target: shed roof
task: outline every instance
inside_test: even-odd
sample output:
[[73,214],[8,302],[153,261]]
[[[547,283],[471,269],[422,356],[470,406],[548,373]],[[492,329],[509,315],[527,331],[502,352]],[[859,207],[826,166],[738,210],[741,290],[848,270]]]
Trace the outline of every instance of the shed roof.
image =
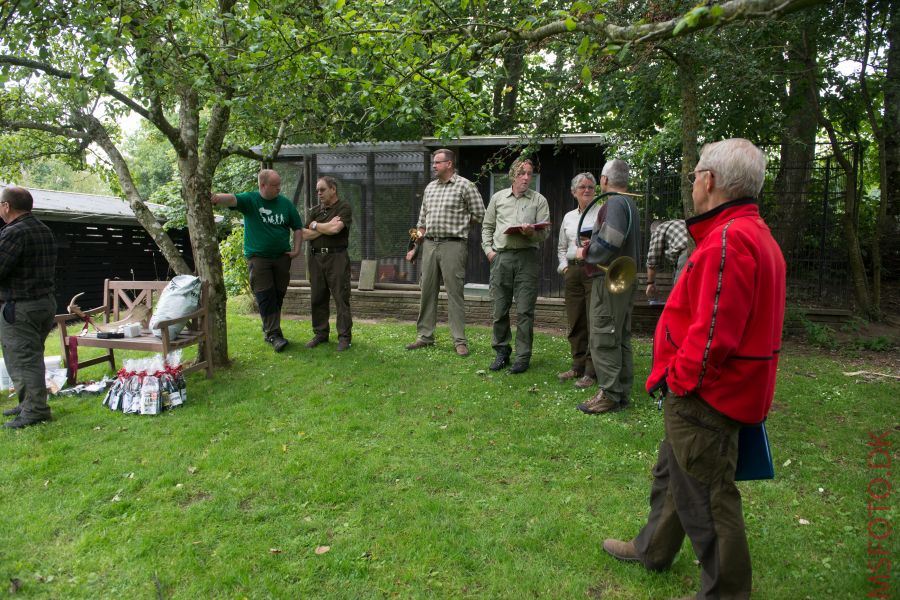
[[[33,213],[44,220],[57,221],[82,221],[92,223],[109,223],[138,224],[137,218],[128,203],[119,197],[40,189],[41,188],[28,188],[34,200]],[[166,207],[162,205],[148,202],[147,206],[160,222],[165,221]],[[0,189],[5,188],[6,184],[0,184]]]
[[565,134],[554,137],[532,138],[522,135],[496,135],[474,136],[462,136],[458,138],[445,139],[432,137],[424,137],[422,142],[428,149],[443,146],[457,147],[476,146],[488,146],[527,145],[535,143],[541,145],[554,145],[560,143],[564,145],[592,145],[596,144],[605,145],[609,143],[609,138],[603,134],[595,133],[581,133],[579,134]]
[[533,139],[523,135],[500,135],[466,136],[449,139],[426,137],[421,140],[370,142],[352,142],[334,145],[326,144],[296,144],[282,146],[277,159],[287,159],[318,154],[334,154],[380,152],[421,152],[445,146],[456,147],[524,145],[535,143],[541,145],[553,145],[557,144],[570,145],[609,145],[609,139],[606,135],[598,133],[579,133]]

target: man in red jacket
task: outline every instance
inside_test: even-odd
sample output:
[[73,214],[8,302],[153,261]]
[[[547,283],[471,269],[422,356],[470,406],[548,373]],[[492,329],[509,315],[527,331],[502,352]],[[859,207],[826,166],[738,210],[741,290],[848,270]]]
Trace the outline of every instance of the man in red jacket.
[[686,223],[697,245],[668,300],[655,332],[652,370],[645,386],[649,393],[664,392],[665,439],[661,442],[650,496],[651,512],[641,532],[630,542],[608,539],[602,544],[605,551],[622,560],[640,561],[649,570],[664,570],[671,565],[687,533],[701,566],[701,589],[696,598],[748,598],[751,590],[751,569],[739,491],[734,484],[739,430],[743,424],[759,423],[765,418],[773,399],[785,304],[785,260],[766,223],[761,219],[756,201],[764,181],[766,160],[762,152],[748,140],[732,139],[706,145],[691,177],[695,216]]

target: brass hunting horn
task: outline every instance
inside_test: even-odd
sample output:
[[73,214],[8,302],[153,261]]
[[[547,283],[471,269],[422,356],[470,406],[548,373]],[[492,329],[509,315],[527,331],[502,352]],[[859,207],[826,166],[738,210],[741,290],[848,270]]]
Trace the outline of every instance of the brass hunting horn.
[[[621,294],[630,288],[634,282],[637,270],[634,259],[629,256],[620,256],[607,266],[590,264],[589,267],[600,269],[606,273],[606,284],[608,291],[612,294]],[[605,192],[595,197],[585,208],[580,217],[577,230],[580,234],[585,217],[593,206],[606,197],[620,192]],[[626,238],[631,228],[631,212],[629,208],[628,215],[628,226],[626,232]]]

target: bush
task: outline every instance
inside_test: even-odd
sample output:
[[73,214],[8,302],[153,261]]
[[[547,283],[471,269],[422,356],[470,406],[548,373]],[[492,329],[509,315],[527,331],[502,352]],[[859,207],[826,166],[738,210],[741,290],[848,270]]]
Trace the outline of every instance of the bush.
[[806,343],[813,345],[830,349],[834,349],[837,345],[835,331],[832,327],[814,322],[810,320],[803,310],[797,307],[787,307],[785,314],[785,330],[794,329],[802,329]]
[[244,228],[239,226],[234,228],[228,236],[220,245],[220,250],[223,266],[223,273],[225,285],[228,296],[251,295],[251,290],[246,259],[243,254]]

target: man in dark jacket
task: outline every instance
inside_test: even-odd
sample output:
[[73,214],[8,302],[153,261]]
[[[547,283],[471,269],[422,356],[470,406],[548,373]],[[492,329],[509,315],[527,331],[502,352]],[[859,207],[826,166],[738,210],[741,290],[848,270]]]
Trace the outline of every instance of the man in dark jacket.
[[348,251],[350,226],[352,222],[352,210],[350,204],[338,197],[337,182],[331,175],[318,178],[316,189],[320,203],[307,212],[307,228],[303,230],[303,238],[309,242],[308,266],[311,292],[311,317],[314,336],[305,346],[309,349],[329,341],[329,317],[330,307],[329,296],[334,300],[336,311],[336,327],[338,335],[337,351],[342,352],[350,347],[352,339],[352,317],[350,308],[351,288],[351,269]]
[[0,334],[4,362],[18,396],[19,405],[3,412],[4,416],[15,416],[14,420],[4,423],[5,428],[19,429],[51,419],[51,412],[47,402],[47,392],[45,379],[44,342],[53,325],[56,308],[54,281],[57,253],[56,243],[50,229],[32,215],[33,199],[29,191],[21,187],[9,186],[0,193],[0,217],[7,224],[0,233]]
[[671,565],[687,533],[701,565],[701,589],[696,598],[748,598],[751,590],[751,567],[739,492],[734,483],[740,426],[763,421],[773,400],[785,305],[785,260],[758,210],[757,197],[763,185],[766,161],[762,151],[745,139],[731,139],[705,146],[692,176],[695,215],[686,224],[697,245],[667,303],[655,331],[652,371],[645,386],[650,393],[664,392],[665,439],[661,442],[650,497],[651,508],[647,523],[633,541],[605,540],[603,548],[618,559],[640,561],[647,569],[664,570]]
[[[601,414],[620,410],[628,404],[633,381],[633,357],[631,345],[631,324],[634,300],[634,283],[619,294],[610,293],[605,274],[601,273],[593,281],[591,294],[589,346],[599,388],[595,396],[577,407],[586,414]],[[592,265],[607,266],[620,257],[629,256],[637,265],[641,243],[638,208],[632,198],[626,195],[629,181],[629,169],[627,163],[618,159],[607,161],[602,170],[599,184],[602,193],[612,193],[598,211],[589,246],[576,250],[576,257]]]

